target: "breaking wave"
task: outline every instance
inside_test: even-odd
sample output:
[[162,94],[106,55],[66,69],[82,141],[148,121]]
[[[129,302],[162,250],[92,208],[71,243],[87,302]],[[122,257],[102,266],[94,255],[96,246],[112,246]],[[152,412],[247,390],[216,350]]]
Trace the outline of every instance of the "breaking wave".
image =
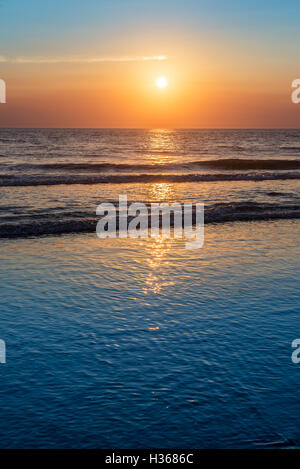
[[144,171],[157,171],[184,170],[200,168],[205,168],[229,170],[300,170],[300,160],[294,159],[249,159],[227,158],[225,159],[220,159],[193,161],[182,163],[146,164],[101,163],[95,163],[83,162],[79,163],[61,162],[37,164],[26,164],[14,165],[13,168],[18,169],[25,169],[51,171],[85,171],[89,172],[106,171],[112,172],[117,171],[133,171],[137,172]]
[[83,184],[110,184],[143,183],[168,182],[172,183],[189,182],[202,182],[225,181],[250,181],[285,180],[291,180],[300,179],[300,171],[298,172],[268,172],[264,173],[260,172],[252,173],[234,173],[194,174],[190,173],[182,174],[123,174],[101,175],[84,175],[80,174],[74,175],[19,175],[14,175],[0,174],[0,186],[4,187],[15,186],[39,186]]
[[[11,238],[28,237],[46,235],[55,235],[73,233],[88,233],[95,232],[97,223],[100,219],[95,214],[84,211],[70,212],[57,211],[56,213],[47,213],[41,214],[37,217],[33,215],[24,217],[18,215],[13,217],[2,218],[0,225],[0,238]],[[205,224],[218,223],[237,222],[266,220],[287,219],[300,219],[300,204],[281,204],[261,203],[249,201],[242,202],[217,203],[205,208]],[[193,212],[192,223],[196,223],[195,211]],[[133,218],[134,217],[128,217],[128,222]]]

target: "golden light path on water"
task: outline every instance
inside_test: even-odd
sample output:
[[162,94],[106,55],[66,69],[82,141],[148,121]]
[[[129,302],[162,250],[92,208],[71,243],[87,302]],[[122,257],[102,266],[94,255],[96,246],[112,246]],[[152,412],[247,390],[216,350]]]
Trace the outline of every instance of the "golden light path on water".
[[149,241],[146,245],[146,263],[149,268],[149,272],[145,281],[145,285],[142,291],[146,294],[150,293],[159,294],[161,290],[175,284],[173,281],[164,277],[162,273],[161,268],[167,266],[168,261],[166,257],[169,252],[171,248],[172,240],[160,236],[154,239]]
[[176,157],[176,144],[174,140],[174,132],[170,130],[164,129],[157,129],[148,131],[146,149],[149,153],[149,163],[158,164],[163,164],[167,162],[175,161]]
[[[144,294],[158,294],[167,287],[174,284],[170,279],[164,279],[161,268],[166,266],[168,262],[166,258],[171,248],[172,240],[165,238],[160,234],[157,238],[150,239],[146,246],[146,263],[149,269],[145,282],[143,290]],[[176,149],[172,131],[164,129],[157,129],[149,132],[148,146],[148,150],[150,154],[149,158],[152,164],[163,164],[172,159]],[[161,183],[149,184],[148,199],[155,202],[170,201],[174,196],[174,185],[169,183]]]
[[[157,238],[150,239],[146,246],[146,252],[149,256],[146,261],[149,268],[149,272],[145,281],[145,286],[143,290],[145,294],[152,293],[159,294],[163,288],[173,285],[172,281],[162,278],[161,270],[162,264],[165,268],[167,262],[166,257],[171,248],[172,240],[164,237],[160,233]],[[149,186],[149,200],[160,202],[164,200],[168,201],[174,197],[174,188],[173,184],[165,183],[156,183]]]

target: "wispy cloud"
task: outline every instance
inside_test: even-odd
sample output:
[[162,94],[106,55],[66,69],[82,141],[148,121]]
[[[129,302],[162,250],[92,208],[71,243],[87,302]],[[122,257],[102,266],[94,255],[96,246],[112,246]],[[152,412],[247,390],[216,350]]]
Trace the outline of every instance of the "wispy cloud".
[[95,63],[132,62],[155,61],[164,61],[168,59],[168,57],[164,55],[159,55],[155,56],[139,56],[101,57],[18,57],[9,59],[4,57],[5,56],[0,56],[0,62],[6,62],[22,64],[48,64],[71,63],[84,63],[89,64]]

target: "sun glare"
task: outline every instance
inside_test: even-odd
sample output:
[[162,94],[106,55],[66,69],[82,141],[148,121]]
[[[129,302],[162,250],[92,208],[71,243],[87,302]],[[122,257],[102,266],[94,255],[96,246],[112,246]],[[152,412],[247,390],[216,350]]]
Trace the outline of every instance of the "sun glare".
[[166,88],[168,84],[168,83],[165,77],[163,76],[157,78],[156,83],[157,87],[162,88]]

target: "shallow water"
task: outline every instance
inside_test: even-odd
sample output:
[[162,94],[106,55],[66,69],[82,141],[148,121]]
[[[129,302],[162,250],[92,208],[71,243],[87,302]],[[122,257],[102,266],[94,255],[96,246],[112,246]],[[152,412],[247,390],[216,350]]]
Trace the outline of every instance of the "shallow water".
[[300,368],[291,361],[291,341],[300,336],[299,299],[299,221],[289,221],[236,223],[206,226],[204,249],[188,251],[181,240],[100,240],[93,234],[6,240],[1,242],[1,322],[0,337],[7,342],[7,363],[0,366],[1,379],[0,394],[0,447],[79,447],[83,448],[182,447],[188,448],[273,447],[300,447],[299,421],[300,405],[297,396]]

